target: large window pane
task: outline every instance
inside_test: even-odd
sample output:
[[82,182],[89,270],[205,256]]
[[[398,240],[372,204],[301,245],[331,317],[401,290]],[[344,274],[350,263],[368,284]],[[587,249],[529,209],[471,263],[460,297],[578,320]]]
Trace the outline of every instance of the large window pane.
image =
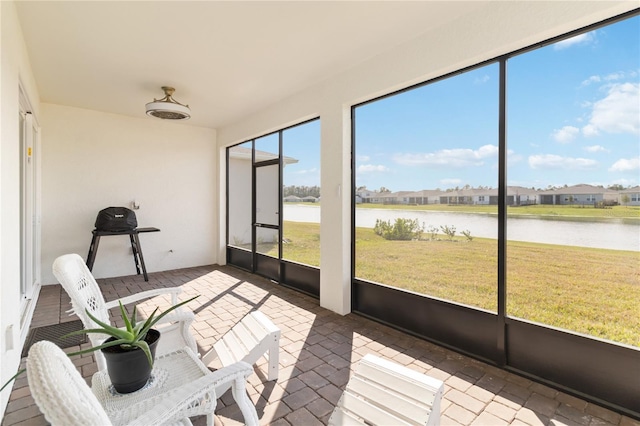
[[228,225],[229,229],[228,240],[229,245],[250,250],[251,246],[252,226],[251,227],[252,213],[252,185],[251,181],[252,173],[252,146],[251,141],[228,149],[228,208],[230,213],[228,216]]
[[279,155],[279,137],[278,133],[273,133],[260,138],[255,139],[255,163],[272,160],[277,160]]
[[640,18],[634,17],[513,58],[508,61],[508,172],[509,200],[507,230],[507,315],[631,345],[640,346],[640,202],[639,198],[640,136],[639,110]]
[[284,164],[283,181],[283,259],[319,267],[320,263],[320,120],[315,120],[288,129],[283,131],[283,160]]
[[359,278],[492,311],[497,311],[497,237],[498,129],[498,64],[486,66],[355,108],[356,202],[356,254],[355,276]]
[[272,165],[256,167],[256,223],[261,224],[279,226],[279,199],[278,195],[279,179],[279,164],[270,164]]

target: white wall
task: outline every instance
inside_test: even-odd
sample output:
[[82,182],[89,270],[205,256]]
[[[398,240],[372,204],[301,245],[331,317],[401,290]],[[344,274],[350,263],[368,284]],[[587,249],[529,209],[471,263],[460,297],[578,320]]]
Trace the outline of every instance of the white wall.
[[[135,211],[139,227],[158,227],[162,232],[141,234],[140,240],[148,272],[203,265],[215,263],[217,258],[217,165],[216,130],[183,125],[151,118],[140,119],[57,105],[42,103],[42,110],[42,217],[42,272],[44,284],[56,283],[50,267],[57,256],[67,253],[77,253],[86,258],[98,211],[109,206],[124,206],[130,208],[134,198],[141,206]],[[136,274],[128,236],[101,237],[93,272],[97,278]]]
[[[320,115],[322,137],[321,160],[322,213],[321,221],[332,226],[321,226],[321,279],[320,302],[322,306],[343,314],[350,312],[350,228],[351,172],[350,107],[354,104],[494,58],[633,9],[637,6],[637,2],[582,2],[568,1],[546,2],[492,2],[445,26],[435,28],[416,39],[370,59],[342,74],[328,78],[322,83],[288,98],[234,124],[218,129],[218,145],[222,147]],[[220,191],[220,201],[224,204],[224,192]]]
[[[19,197],[20,191],[19,158],[19,86],[21,82],[31,102],[35,116],[39,116],[39,98],[13,2],[0,1],[0,386],[13,375],[18,368],[22,346],[21,339],[22,332],[20,322],[20,218]],[[0,419],[4,414],[10,389],[4,389],[0,401]],[[28,328],[29,317],[22,328]]]

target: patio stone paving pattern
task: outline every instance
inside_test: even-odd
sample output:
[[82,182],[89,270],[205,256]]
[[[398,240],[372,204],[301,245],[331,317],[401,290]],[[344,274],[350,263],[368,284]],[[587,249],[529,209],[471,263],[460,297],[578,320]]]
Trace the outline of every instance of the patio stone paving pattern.
[[[110,300],[153,288],[179,286],[184,289],[181,300],[196,295],[201,296],[187,305],[197,315],[193,328],[201,355],[209,350],[215,341],[249,312],[258,308],[281,328],[279,380],[272,382],[266,381],[266,360],[261,360],[249,380],[248,392],[256,407],[262,425],[325,425],[349,378],[354,364],[368,352],[444,381],[445,389],[441,411],[441,425],[523,425],[640,426],[640,422],[597,405],[403,333],[354,314],[342,316],[320,307],[318,300],[232,267],[208,266],[149,274],[149,282],[145,282],[142,276],[130,276],[98,280],[106,299]],[[15,382],[1,426],[28,425],[48,425],[30,395],[27,379],[24,375]],[[70,308],[69,298],[59,284],[42,288],[31,326],[35,328],[75,320],[65,312]],[[219,398],[216,413],[216,425],[242,425],[242,417],[229,392]],[[74,363],[88,382],[97,368],[92,354],[73,357]],[[143,315],[149,315],[156,305],[162,311],[171,305],[169,298],[157,297],[137,305]],[[206,425],[205,417],[192,419],[196,425]],[[71,353],[89,344],[64,349]]]

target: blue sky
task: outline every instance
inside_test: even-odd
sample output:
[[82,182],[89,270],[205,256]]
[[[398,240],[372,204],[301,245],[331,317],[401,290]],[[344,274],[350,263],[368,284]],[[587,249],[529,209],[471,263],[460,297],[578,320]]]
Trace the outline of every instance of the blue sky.
[[[640,17],[635,17],[511,58],[508,62],[508,184],[540,188],[584,183],[605,186],[620,184],[626,187],[640,184]],[[356,111],[356,186],[378,189],[383,186],[393,191],[479,186],[497,187],[498,129],[498,64],[494,63],[486,66],[358,107]],[[299,163],[285,167],[285,185],[319,185],[320,123],[316,121],[284,131],[284,154],[299,159]]]

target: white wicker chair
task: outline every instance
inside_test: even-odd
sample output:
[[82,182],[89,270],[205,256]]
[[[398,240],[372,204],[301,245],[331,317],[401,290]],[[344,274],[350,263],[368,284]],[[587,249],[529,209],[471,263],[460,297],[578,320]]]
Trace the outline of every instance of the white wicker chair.
[[[53,273],[70,297],[72,305],[72,310],[82,321],[86,329],[97,328],[96,325],[86,313],[85,308],[89,310],[95,317],[104,322],[110,323],[109,314],[109,309],[119,306],[119,301],[124,305],[160,295],[171,294],[172,304],[177,304],[177,295],[183,290],[178,287],[155,289],[138,293],[116,300],[106,302],[95,279],[82,258],[77,254],[67,254],[59,257],[53,262]],[[190,331],[190,326],[194,319],[192,312],[179,308],[164,318],[155,327],[163,334],[156,351],[158,356],[184,347],[188,347],[197,354],[196,342]],[[100,344],[109,336],[95,333],[88,334],[94,347]],[[104,357],[100,351],[94,352],[99,371],[107,369]]]
[[[143,393],[136,397],[135,403],[128,404],[117,412],[117,421],[111,418],[65,353],[50,341],[38,341],[30,349],[27,361],[27,374],[31,394],[48,422],[54,426],[121,425],[192,425],[191,421],[185,415],[193,406],[195,400],[202,397],[212,404],[211,411],[216,407],[215,389],[223,382],[231,382],[234,396],[244,416],[246,425],[258,425],[258,419],[255,409],[246,393],[246,379],[254,371],[250,365],[242,362],[206,375],[201,378],[153,397],[145,399]],[[211,400],[207,397],[211,394],[215,395]]]

